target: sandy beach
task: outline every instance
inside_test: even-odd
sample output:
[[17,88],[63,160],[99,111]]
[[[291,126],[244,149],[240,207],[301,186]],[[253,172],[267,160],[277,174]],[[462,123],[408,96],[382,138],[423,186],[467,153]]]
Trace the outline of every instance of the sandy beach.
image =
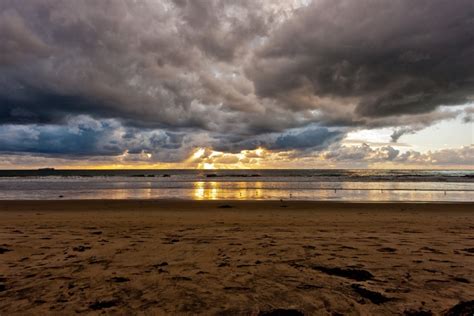
[[99,200],[95,201],[0,201],[0,315],[69,315],[78,313],[124,315],[376,315],[472,315],[474,308],[474,215],[472,203],[457,204],[283,202],[277,201],[179,201]]

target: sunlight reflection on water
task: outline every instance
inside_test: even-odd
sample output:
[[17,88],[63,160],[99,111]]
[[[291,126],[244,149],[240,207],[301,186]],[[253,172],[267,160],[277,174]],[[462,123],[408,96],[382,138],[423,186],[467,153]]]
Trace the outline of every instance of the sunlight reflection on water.
[[50,179],[46,178],[26,179],[0,179],[0,199],[58,199],[60,195],[65,199],[172,199],[217,200],[223,199],[236,200],[276,200],[280,199],[305,200],[373,201],[474,201],[474,183],[470,182],[349,182],[291,181],[224,181],[205,180],[195,181],[179,181],[167,179],[146,179],[141,180],[122,177],[108,178],[97,177],[85,180],[78,178],[68,178]]

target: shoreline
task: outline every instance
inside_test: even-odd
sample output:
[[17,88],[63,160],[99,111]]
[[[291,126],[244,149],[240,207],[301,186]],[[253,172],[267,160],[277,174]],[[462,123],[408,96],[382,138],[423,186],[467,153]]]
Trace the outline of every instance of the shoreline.
[[[34,204],[38,205],[45,204],[74,204],[78,203],[95,204],[99,205],[105,203],[127,204],[131,205],[138,203],[152,204],[156,206],[163,205],[180,204],[191,204],[195,203],[204,205],[209,204],[209,205],[227,203],[232,203],[238,205],[247,205],[255,203],[262,204],[266,204],[274,206],[282,203],[279,199],[226,199],[201,199],[203,200],[193,199],[168,198],[162,199],[159,198],[153,199],[68,199],[57,198],[59,199],[49,199],[45,200],[35,199],[10,199],[0,200],[0,207],[12,205],[23,205]],[[332,206],[353,205],[375,205],[379,204],[384,205],[395,205],[400,204],[407,205],[411,204],[416,205],[425,205],[429,204],[450,206],[451,205],[474,205],[474,201],[368,201],[314,200],[301,200],[283,199],[283,203],[308,207],[313,206]]]

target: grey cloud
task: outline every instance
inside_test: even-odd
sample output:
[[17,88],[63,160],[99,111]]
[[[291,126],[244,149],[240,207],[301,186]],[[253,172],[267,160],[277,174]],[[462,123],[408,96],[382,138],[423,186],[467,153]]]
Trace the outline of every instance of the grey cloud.
[[289,151],[296,150],[306,152],[325,149],[332,144],[342,140],[346,133],[346,131],[338,129],[329,129],[324,127],[310,126],[309,127],[292,129],[282,133],[266,133],[249,139],[244,136],[232,136],[222,135],[215,140],[212,144],[213,148],[219,151],[234,153],[244,150],[252,150],[261,147],[275,151]]
[[132,155],[144,153],[152,155],[154,161],[178,161],[186,158],[191,150],[190,146],[186,146],[185,142],[187,137],[183,134],[153,130],[148,130],[126,127],[122,126],[118,121],[111,119],[98,121],[88,116],[74,116],[69,119],[65,125],[54,125],[50,124],[36,125],[16,125],[12,124],[0,125],[0,133],[2,137],[0,141],[0,151],[11,153],[27,153],[38,155],[73,158],[75,156],[85,157],[100,156],[115,156],[127,153]]
[[323,159],[342,161],[351,161],[364,160],[372,151],[371,147],[365,143],[360,146],[343,146],[332,148],[328,151],[323,154]]
[[426,168],[426,166],[472,166],[474,163],[474,144],[469,146],[465,146],[458,148],[452,148],[444,149],[433,151],[429,151],[426,153],[422,153],[415,151],[408,151],[402,154],[398,155],[396,161],[402,163],[420,164]]
[[47,57],[50,53],[49,47],[29,29],[22,19],[15,10],[6,9],[6,10],[0,12],[0,37],[2,40],[2,48],[0,51],[0,65],[17,65],[21,62],[25,62],[29,59]]
[[436,165],[455,165],[453,166],[459,165],[472,166],[474,163],[474,146],[472,145],[470,146],[464,146],[459,149],[444,149],[437,151],[433,151],[426,154],[431,162]]
[[180,24],[180,34],[186,37],[189,42],[194,44],[211,57],[227,61],[232,60],[240,49],[247,47],[248,43],[256,37],[265,35],[268,27],[267,24],[270,16],[264,15],[257,1],[245,0],[233,2],[227,2],[211,0],[175,0],[174,2],[180,10],[179,14],[185,23]]
[[406,128],[402,128],[394,130],[390,137],[391,137],[391,141],[394,143],[398,142],[399,138],[404,135],[407,134],[413,134],[419,129],[408,127],[404,127]]
[[279,136],[274,143],[269,146],[270,149],[284,150],[293,149],[310,149],[314,150],[321,149],[326,147],[330,144],[334,142],[343,139],[344,133],[340,131],[330,131],[326,128],[315,128],[311,129],[305,130],[299,133],[290,133]]
[[368,166],[374,163],[383,163],[390,162],[396,164],[418,165],[420,167],[426,168],[429,166],[435,167],[464,166],[471,166],[474,162],[474,145],[431,151],[424,153],[412,150],[403,152],[390,146],[376,147],[372,147],[366,144],[356,146],[344,146],[338,145],[332,146],[327,150],[319,154],[321,158],[342,164],[351,164]]
[[470,107],[466,109],[465,110],[463,120],[463,122],[468,123],[473,123],[474,121],[474,107]]
[[3,136],[0,142],[0,147],[3,152],[27,152],[37,154],[42,154],[63,156],[72,155],[78,156],[97,155],[117,155],[122,153],[121,148],[116,144],[107,139],[110,132],[110,126],[102,125],[99,130],[84,128],[70,130],[66,127],[58,126],[35,126],[13,125],[4,125],[0,127],[0,132]]

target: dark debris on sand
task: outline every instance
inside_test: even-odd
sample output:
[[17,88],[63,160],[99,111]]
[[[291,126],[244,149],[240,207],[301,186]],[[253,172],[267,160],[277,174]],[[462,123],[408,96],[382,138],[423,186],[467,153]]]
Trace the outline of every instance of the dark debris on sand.
[[447,316],[470,316],[474,315],[474,300],[470,300],[472,301],[461,302],[457,304],[448,310],[444,315]]
[[352,286],[351,286],[355,292],[359,294],[360,296],[369,300],[373,303],[379,305],[377,304],[382,304],[391,300],[391,298],[389,298],[380,293],[373,291],[367,289],[358,284],[352,284]]
[[231,208],[234,207],[228,204],[223,204],[225,205],[219,205],[218,208]]
[[0,254],[4,254],[4,253],[12,251],[11,249],[3,247],[0,247]]
[[319,285],[308,284],[304,283],[306,284],[301,284],[296,286],[297,289],[304,290],[310,290],[321,289],[324,287]]
[[125,277],[113,277],[109,280],[112,282],[118,283],[122,283],[130,281],[130,279]]
[[174,276],[170,278],[173,280],[176,281],[192,281],[192,278],[184,276]]
[[168,263],[164,261],[165,262],[162,262],[152,265],[153,268],[157,268],[161,267],[168,266]]
[[227,291],[240,292],[246,292],[251,291],[251,288],[247,287],[230,286],[226,286],[226,287],[222,288]]
[[102,309],[111,308],[119,305],[120,301],[117,299],[113,299],[109,300],[99,300],[94,302],[89,305],[89,308],[93,310],[100,310]]
[[431,316],[434,314],[430,311],[432,310],[417,309],[419,310],[410,309],[409,310],[405,310],[404,313],[405,316]]
[[342,268],[336,267],[332,268],[323,266],[315,265],[311,266],[311,268],[315,270],[320,271],[329,275],[333,275],[347,278],[352,279],[358,281],[365,281],[373,279],[374,277],[371,273],[365,270],[360,269],[346,268]]
[[397,249],[389,247],[384,247],[377,249],[377,251],[387,253],[394,253],[398,250]]
[[88,250],[92,248],[89,246],[85,246],[81,245],[76,247],[75,248],[74,246],[72,250],[78,252],[85,252],[83,251]]
[[453,277],[452,279],[457,282],[464,283],[469,283],[471,282],[467,279],[463,277]]
[[258,316],[304,316],[304,312],[303,314],[301,311],[294,309],[274,309],[272,310],[259,312]]

